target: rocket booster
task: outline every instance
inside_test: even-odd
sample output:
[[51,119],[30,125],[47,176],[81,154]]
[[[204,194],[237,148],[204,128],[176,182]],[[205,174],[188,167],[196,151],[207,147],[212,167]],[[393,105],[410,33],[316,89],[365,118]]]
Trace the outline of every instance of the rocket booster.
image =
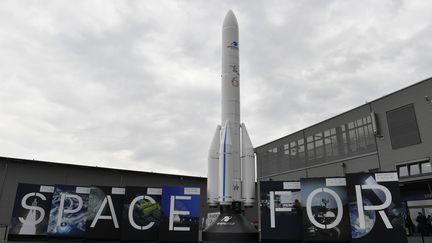
[[[234,13],[230,10],[226,15],[223,23],[222,34],[222,50],[221,101],[221,124],[223,125],[218,136],[218,127],[210,149],[208,164],[208,202],[209,206],[214,206],[218,203],[221,205],[229,205],[234,201],[241,201],[245,202],[245,206],[252,206],[254,201],[255,187],[255,169],[253,148],[248,134],[244,125],[240,125],[240,80],[238,23]],[[216,156],[214,151],[219,151],[218,155],[218,171],[215,171]],[[215,139],[219,139],[219,144],[215,143]],[[215,189],[216,181],[218,181],[217,185],[218,189]]]

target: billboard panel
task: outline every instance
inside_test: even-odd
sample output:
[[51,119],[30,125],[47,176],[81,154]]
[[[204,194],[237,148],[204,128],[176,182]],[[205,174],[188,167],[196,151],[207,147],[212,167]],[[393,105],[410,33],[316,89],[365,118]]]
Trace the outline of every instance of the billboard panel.
[[301,201],[300,182],[286,181],[264,181],[260,183],[260,208],[261,240],[296,240],[300,241],[303,240],[302,214]]
[[9,233],[10,237],[41,236],[45,236],[47,229],[49,217],[49,213],[51,205],[51,201],[54,189],[53,186],[29,184],[19,183],[17,189]]
[[126,187],[126,193],[124,202],[123,215],[121,234],[121,239],[129,241],[157,241],[159,236],[159,231],[161,212],[161,204],[162,190],[161,188],[139,187]]
[[49,237],[70,238],[81,238],[85,235],[85,230],[87,210],[90,188],[88,187],[73,186],[67,185],[56,185],[54,191],[53,198],[51,204],[51,209],[49,215],[49,223],[47,233]]
[[125,188],[100,186],[92,186],[90,192],[86,226],[86,232],[85,237],[89,239],[120,239],[120,229],[125,192]]
[[369,173],[347,174],[347,182],[349,209],[351,225],[352,242],[370,242],[393,243],[406,243],[407,239],[403,225],[403,219],[402,215],[403,211],[400,199],[399,185],[397,172],[385,172],[381,173]]
[[305,179],[301,179],[301,190],[302,200],[303,218],[304,240],[307,241],[323,241],[338,242],[349,241],[351,238],[347,201],[346,182],[345,178],[307,178]]
[[198,242],[198,235],[200,216],[200,188],[194,187],[172,186],[164,186],[162,190],[162,211],[161,224],[159,232],[159,241],[166,242],[180,241],[187,242]]

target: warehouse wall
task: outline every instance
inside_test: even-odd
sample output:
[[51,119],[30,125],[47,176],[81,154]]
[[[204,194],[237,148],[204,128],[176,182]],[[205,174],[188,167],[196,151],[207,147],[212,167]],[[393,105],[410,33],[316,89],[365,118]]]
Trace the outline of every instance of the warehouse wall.
[[206,199],[206,178],[163,174],[140,172],[93,167],[82,166],[26,160],[6,158],[0,157],[0,225],[8,225],[10,222],[18,183],[44,184],[51,185],[57,184],[91,186],[89,185],[110,186],[117,186],[121,187],[130,186],[151,186],[155,187],[167,185],[179,185],[200,187],[202,197],[201,204],[203,216],[207,212]]

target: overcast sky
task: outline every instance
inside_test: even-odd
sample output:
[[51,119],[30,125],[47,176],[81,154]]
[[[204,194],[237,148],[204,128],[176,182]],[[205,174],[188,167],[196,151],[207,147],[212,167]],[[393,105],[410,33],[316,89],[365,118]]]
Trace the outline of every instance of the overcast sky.
[[432,1],[422,0],[347,0],[215,1],[208,0],[202,1],[143,1],[81,0],[31,1],[1,0],[0,6],[0,156],[146,171],[206,176],[207,164],[207,152],[215,129],[220,120],[221,31],[224,15],[231,8],[238,18],[240,33],[241,115],[255,147],[284,136],[399,89],[432,76]]

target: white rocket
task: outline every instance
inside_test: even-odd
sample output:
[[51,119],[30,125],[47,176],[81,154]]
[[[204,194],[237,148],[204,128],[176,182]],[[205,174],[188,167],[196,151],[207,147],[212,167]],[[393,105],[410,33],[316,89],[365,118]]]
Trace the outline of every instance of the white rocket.
[[208,162],[208,181],[207,185],[208,203],[209,206],[225,205],[231,205],[232,202],[243,202],[246,207],[253,206],[255,199],[255,161],[253,147],[245,126],[244,124],[240,124],[240,100],[239,43],[238,24],[234,13],[230,10],[226,15],[223,23],[222,36],[222,69],[221,82],[222,106],[221,123],[222,127],[218,125],[209,151]]

